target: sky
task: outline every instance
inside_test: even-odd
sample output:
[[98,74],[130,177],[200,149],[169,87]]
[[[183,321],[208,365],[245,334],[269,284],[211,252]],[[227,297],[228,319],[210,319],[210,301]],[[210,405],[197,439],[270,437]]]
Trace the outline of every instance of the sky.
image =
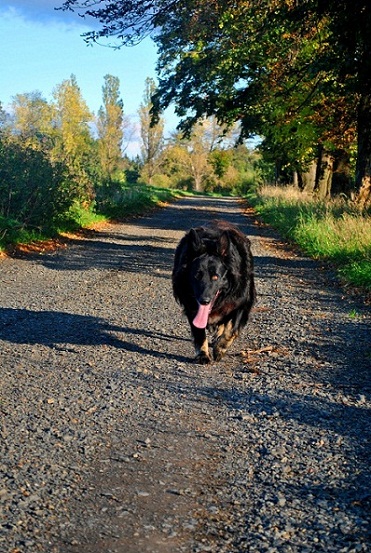
[[[13,97],[18,94],[40,91],[46,100],[51,100],[53,89],[74,73],[84,99],[91,110],[96,114],[102,103],[102,88],[106,73],[119,78],[121,97],[124,103],[124,111],[134,125],[138,120],[137,111],[143,98],[146,77],[156,78],[156,47],[150,38],[145,39],[140,45],[132,47],[124,47],[119,50],[97,45],[88,46],[82,37],[82,33],[91,30],[98,23],[93,20],[87,21],[75,14],[59,11],[54,9],[62,4],[64,0],[0,0],[0,50],[1,54],[0,77],[0,102],[6,110],[9,106]],[[165,114],[167,132],[174,130],[177,122],[172,110]],[[131,156],[139,152],[138,138],[134,137],[126,152]]]

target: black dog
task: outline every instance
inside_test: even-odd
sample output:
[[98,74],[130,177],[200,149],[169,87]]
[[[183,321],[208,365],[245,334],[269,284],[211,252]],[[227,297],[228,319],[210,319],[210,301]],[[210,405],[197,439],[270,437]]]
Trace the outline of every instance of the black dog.
[[172,277],[174,297],[183,307],[191,328],[196,352],[195,361],[202,364],[210,363],[211,359],[209,352],[206,329],[212,332],[213,357],[216,361],[220,360],[246,323],[255,298],[255,291],[253,271],[253,260],[248,238],[228,222],[216,221],[208,225],[191,229],[181,240],[176,250]]

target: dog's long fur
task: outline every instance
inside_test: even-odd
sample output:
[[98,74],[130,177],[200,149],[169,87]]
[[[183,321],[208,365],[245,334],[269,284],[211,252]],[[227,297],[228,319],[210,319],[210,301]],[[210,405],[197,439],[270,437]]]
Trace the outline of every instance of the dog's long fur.
[[248,238],[232,225],[224,221],[216,221],[207,225],[191,229],[181,240],[176,250],[172,277],[174,297],[183,307],[191,328],[196,352],[195,362],[203,364],[211,362],[206,330],[210,331],[212,338],[213,356],[216,361],[220,360],[246,323],[256,296],[253,271],[253,260]]

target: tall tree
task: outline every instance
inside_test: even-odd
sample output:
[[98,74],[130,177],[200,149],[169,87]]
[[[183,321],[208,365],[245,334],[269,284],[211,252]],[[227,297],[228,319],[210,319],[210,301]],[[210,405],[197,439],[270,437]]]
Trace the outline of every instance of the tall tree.
[[123,109],[123,102],[120,96],[120,82],[118,77],[107,74],[104,78],[104,84],[102,88],[103,98],[103,104],[98,111],[97,126],[99,141],[99,156],[104,178],[106,181],[111,182],[122,167],[123,120],[124,116]]
[[45,100],[39,91],[29,93],[19,94],[14,97],[12,104],[12,111],[13,115],[12,124],[12,129],[15,135],[19,137],[24,145],[39,149],[46,151],[51,149],[53,145],[53,138],[55,134],[54,125],[54,107]]
[[54,95],[56,112],[55,117],[55,122],[58,132],[55,146],[52,153],[54,160],[63,162],[68,170],[70,177],[76,188],[75,193],[79,196],[80,200],[90,202],[94,196],[93,191],[93,185],[88,171],[92,142],[89,126],[92,120],[92,115],[83,98],[75,76],[71,75],[70,79],[65,80],[55,88]]
[[164,121],[162,117],[159,117],[155,125],[151,125],[152,97],[156,90],[156,85],[154,79],[147,78],[145,82],[145,89],[142,102],[138,111],[140,120],[140,130],[142,145],[141,150],[143,166],[142,174],[147,180],[150,185],[160,161],[160,157],[164,146]]

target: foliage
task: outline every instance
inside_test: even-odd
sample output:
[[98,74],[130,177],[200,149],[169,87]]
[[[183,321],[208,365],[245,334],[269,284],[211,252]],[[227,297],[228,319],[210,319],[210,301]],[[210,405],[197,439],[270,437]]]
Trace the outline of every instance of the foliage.
[[152,97],[156,90],[156,86],[153,79],[147,78],[145,84],[145,90],[142,102],[139,109],[139,113],[142,145],[141,149],[143,166],[142,171],[142,175],[151,185],[154,176],[159,166],[160,158],[164,145],[164,119],[159,117],[155,125],[151,123]]
[[[236,131],[229,133],[212,118],[203,120],[187,138],[177,134],[166,145],[163,139],[163,121],[153,127],[150,122],[151,98],[156,89],[152,79],[147,80],[140,112],[143,142],[147,145],[143,157],[132,160],[122,154],[123,103],[119,97],[119,80],[111,75],[106,75],[103,90],[103,105],[99,112],[97,127],[98,139],[93,135],[92,116],[88,109],[73,75],[55,88],[53,99],[49,104],[38,92],[19,95],[14,98],[12,118],[4,112],[1,116],[0,141],[0,208],[1,224],[0,237],[2,242],[32,239],[61,230],[72,230],[90,223],[100,213],[117,218],[149,208],[177,193],[166,190],[179,188],[202,192],[216,191],[225,194],[245,191],[260,179],[260,157],[242,145],[235,147]],[[146,186],[151,179],[155,187]]]
[[313,257],[331,261],[337,266],[339,274],[348,282],[356,286],[361,286],[371,290],[371,213],[362,213],[356,205],[340,200],[329,202],[321,202],[308,195],[298,192],[295,188],[263,187],[255,194],[249,194],[249,200],[264,220],[278,229],[280,233],[296,242],[305,253]]
[[259,167],[261,156],[257,153],[252,153],[243,143],[236,147],[234,133],[228,133],[216,124],[215,117],[198,123],[188,137],[183,137],[180,133],[174,134],[170,142],[163,152],[160,170],[156,182],[160,182],[160,177],[166,186],[200,192],[205,191],[231,194],[235,193],[239,194],[262,180],[263,174]]
[[65,80],[61,84],[57,86],[54,92],[55,106],[56,111],[55,116],[55,124],[58,131],[56,134],[55,145],[52,151],[51,157],[52,161],[60,161],[67,167],[70,179],[74,182],[75,186],[74,192],[79,198],[81,202],[91,202],[94,197],[93,184],[89,170],[89,159],[92,148],[92,139],[90,133],[89,124],[92,120],[92,116],[82,96],[76,80],[75,75],[71,75],[70,79]]
[[104,78],[104,84],[102,89],[103,95],[103,104],[98,111],[97,128],[99,138],[98,145],[100,164],[104,182],[109,182],[117,178],[119,172],[123,165],[122,155],[123,131],[123,102],[119,93],[120,82],[118,78],[108,74]]
[[78,9],[79,13],[83,16],[87,15],[98,19],[102,25],[102,29],[98,29],[90,32],[85,33],[86,40],[98,42],[105,37],[116,37],[117,41],[119,45],[123,43],[130,46],[137,44],[146,36],[150,34],[157,25],[157,21],[159,17],[166,17],[170,6],[174,3],[173,0],[139,0],[134,2],[130,0],[111,1],[107,0],[65,0],[61,9],[68,10]]
[[128,185],[117,183],[115,198],[106,198],[105,201],[98,205],[99,211],[109,218],[116,220],[123,220],[126,216],[139,214],[157,206],[164,202],[168,201],[176,196],[176,192],[161,187],[157,187],[143,184]]
[[44,99],[39,91],[29,93],[17,94],[14,98],[12,104],[14,134],[21,140],[23,144],[39,150],[47,151],[51,151],[55,142],[55,108]]
[[52,226],[59,213],[63,212],[70,206],[74,199],[70,189],[68,177],[62,164],[58,163],[52,164],[45,153],[34,149],[30,146],[24,145],[15,140],[4,139],[0,140],[0,216],[20,221],[23,227],[33,227],[41,229],[46,226]]
[[116,39],[116,44],[135,44],[152,32],[160,54],[158,66],[159,86],[153,100],[155,117],[173,102],[181,119],[180,128],[188,133],[198,120],[215,115],[219,122],[230,124],[240,120],[243,137],[256,132],[265,137],[265,156],[269,153],[279,169],[304,172],[316,153],[318,147],[330,152],[341,149],[349,154],[357,139],[357,163],[355,179],[360,199],[364,205],[371,197],[371,55],[371,4],[366,0],[335,0],[321,1],[263,0],[234,2],[221,0],[210,2],[206,0],[118,1],[104,2],[67,0],[64,7],[88,14],[101,22],[101,29],[86,34],[87,40],[97,41],[103,37]]
[[55,88],[54,102],[49,103],[37,92],[18,95],[14,98],[11,116],[2,111],[0,133],[0,209],[1,223],[0,236],[2,244],[25,239],[31,240],[46,233],[53,235],[57,228],[76,227],[81,223],[78,208],[83,215],[93,208],[95,191],[93,187],[93,179],[97,182],[98,171],[97,162],[97,143],[91,135],[90,129],[91,115],[83,99],[74,76]]

